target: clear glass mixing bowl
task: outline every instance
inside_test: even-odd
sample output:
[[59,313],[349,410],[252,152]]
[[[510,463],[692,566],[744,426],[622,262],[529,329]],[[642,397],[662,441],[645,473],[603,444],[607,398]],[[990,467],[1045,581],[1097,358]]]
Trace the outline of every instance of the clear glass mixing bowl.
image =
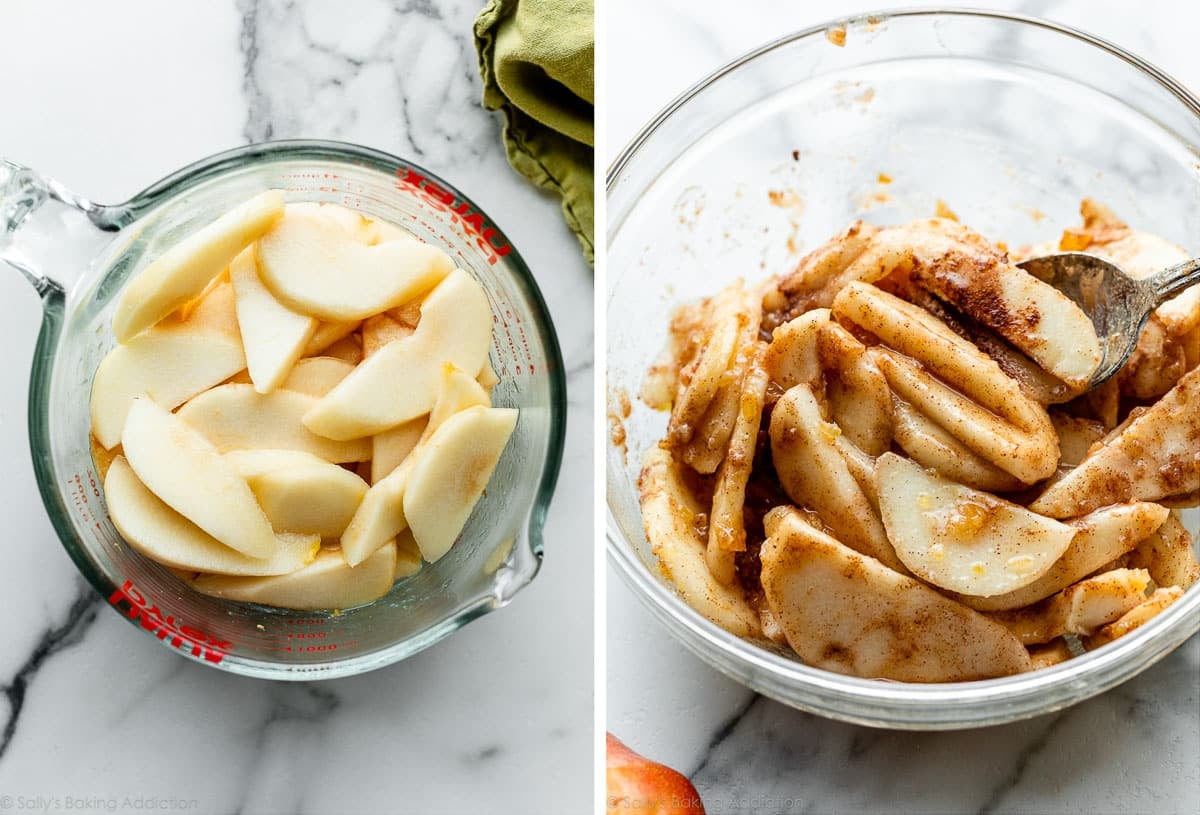
[[[389,664],[430,646],[474,618],[504,605],[536,575],[543,552],[542,529],[561,460],[565,415],[565,387],[561,358],[550,317],[530,271],[496,225],[459,191],[422,168],[381,152],[346,144],[300,141],[253,145],[204,159],[158,182],[128,202],[113,206],[93,204],[27,168],[0,162],[0,259],[24,273],[43,296],[44,316],[33,365],[29,399],[29,429],[34,466],[45,506],[64,546],[80,570],[122,616],[182,655],[239,674],[282,679],[309,679],[351,675]],[[96,366],[114,343],[110,325],[115,296],[126,280],[171,244],[256,193],[271,188],[283,189],[288,200],[334,202],[403,226],[423,240],[442,247],[485,288],[495,316],[490,361],[501,378],[492,395],[496,406],[520,408],[520,420],[489,487],[450,554],[394,586],[388,595],[372,604],[338,613],[296,612],[216,599],[194,593],[168,571],[127,547],[109,520],[89,447],[89,393]]]
[[[800,256],[859,217],[883,224],[932,215],[940,198],[970,226],[1013,246],[1057,236],[1064,225],[1077,223],[1079,200],[1089,195],[1107,203],[1134,225],[1200,253],[1200,103],[1179,84],[1139,58],[1086,34],[1043,21],[991,12],[916,10],[860,17],[792,34],[737,59],[682,94],[641,131],[612,164],[608,177],[607,388],[611,411],[622,412],[622,395],[636,395],[644,373],[664,344],[669,310],[674,304],[714,292],[737,277],[756,279],[789,269]],[[932,686],[852,678],[807,667],[780,650],[732,636],[690,609],[663,578],[646,541],[638,507],[636,479],[644,451],[661,437],[667,419],[634,399],[623,442],[607,448],[608,553],[617,570],[668,631],[710,664],[742,683],[790,705],[837,719],[893,728],[947,729],[1010,721],[1062,708],[1112,687],[1154,664],[1200,629],[1200,586],[1135,633],[1061,666],[1003,679]],[[845,47],[837,47],[826,33],[839,26],[846,30]],[[1195,533],[1198,515],[1190,511],[1184,520]]]

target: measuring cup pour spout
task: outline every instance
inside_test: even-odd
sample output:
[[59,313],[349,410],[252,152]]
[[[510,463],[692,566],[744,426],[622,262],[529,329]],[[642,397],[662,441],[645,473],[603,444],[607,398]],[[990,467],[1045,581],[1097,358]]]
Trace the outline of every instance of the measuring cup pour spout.
[[[108,240],[102,233],[117,231],[124,225],[124,208],[97,204],[70,191],[58,182],[22,165],[0,158],[0,261],[21,273],[34,287],[43,299],[55,293],[60,294],[86,271],[99,246]],[[45,272],[51,269],[57,271],[53,277]]]

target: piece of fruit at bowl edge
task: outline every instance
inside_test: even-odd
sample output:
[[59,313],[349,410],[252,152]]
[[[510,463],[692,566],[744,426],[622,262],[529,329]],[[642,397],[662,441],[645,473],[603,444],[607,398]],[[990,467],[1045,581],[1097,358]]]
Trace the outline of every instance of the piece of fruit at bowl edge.
[[258,394],[251,384],[226,384],[209,390],[194,398],[179,409],[178,416],[211,442],[223,453],[238,449],[292,449],[307,452],[334,463],[365,461],[372,455],[370,438],[336,441],[316,435],[307,429],[302,422],[302,417],[317,402],[314,398],[298,392],[280,389],[268,394]]
[[369,603],[388,593],[395,579],[397,553],[395,544],[389,541],[356,567],[349,567],[338,550],[322,550],[308,566],[288,574],[268,577],[236,577],[221,575],[200,575],[191,582],[191,586],[200,593],[226,599],[300,610],[348,609]]
[[123,431],[122,445],[129,464],[143,484],[168,505],[222,543],[250,557],[268,558],[277,548],[275,533],[248,485],[211,443],[179,417],[144,396],[133,400]]
[[238,450],[227,453],[225,457],[248,483],[275,530],[315,534],[327,539],[337,538],[341,535],[368,489],[368,485],[354,473],[311,454],[295,450]]
[[400,241],[368,246],[355,239],[337,222],[322,212],[287,211],[255,245],[260,275],[272,293],[291,308],[327,320],[354,320],[364,318],[405,302],[430,289],[454,269],[453,262],[441,249],[416,241]]
[[431,436],[413,465],[403,496],[404,515],[425,560],[431,562],[438,560],[451,548],[485,489],[517,423],[518,410],[475,406],[457,413],[446,420]]
[[222,333],[183,324],[156,327],[111,350],[97,367],[90,396],[90,411],[93,434],[107,450],[119,443],[127,414],[134,398],[144,394],[167,409],[173,409],[188,399],[245,369],[245,357],[239,341]]
[[606,785],[608,812],[628,813],[628,815],[704,815],[705,811],[699,795],[688,779],[680,773],[664,765],[649,760],[630,749],[609,732],[606,741]]
[[436,400],[444,363],[449,363],[473,377],[478,375],[486,361],[491,341],[492,313],[484,290],[466,271],[455,270],[430,293],[422,305],[420,322],[412,336],[389,343],[360,364],[304,416],[304,424],[314,432],[332,439],[351,439],[372,435],[429,412]]
[[315,558],[320,546],[320,535],[277,533],[278,546],[269,557],[252,559],[221,543],[165,504],[140,481],[123,456],[117,456],[110,467],[104,482],[104,496],[112,522],[131,547],[160,564],[173,568],[210,573],[247,576],[263,576],[289,573],[304,567]]
[[903,564],[917,576],[937,586],[957,592],[984,597],[1002,594],[1032,583],[1049,570],[1070,545],[1077,529],[1031,512],[1025,508],[930,473],[915,462],[887,452],[876,463],[880,510],[887,534]]
[[284,211],[282,192],[272,190],[260,194],[236,207],[173,246],[157,258],[127,284],[118,299],[113,319],[113,332],[119,342],[125,342],[198,295],[241,251],[266,232]]
[[257,391],[266,394],[280,386],[311,339],[317,326],[316,318],[296,312],[279,302],[261,282],[252,250],[247,248],[236,257],[230,267],[230,276],[235,295],[237,321],[245,351],[250,376]]

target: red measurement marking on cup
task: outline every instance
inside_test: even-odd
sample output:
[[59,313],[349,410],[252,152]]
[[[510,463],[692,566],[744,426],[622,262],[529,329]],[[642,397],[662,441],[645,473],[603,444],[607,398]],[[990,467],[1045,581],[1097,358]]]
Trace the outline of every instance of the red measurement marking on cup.
[[139,590],[133,586],[132,582],[128,580],[108,597],[108,603],[131,619],[138,620],[142,628],[154,634],[159,640],[168,641],[170,645],[184,651],[190,650],[191,655],[215,664],[220,663],[228,651],[233,650],[233,643],[209,635],[198,629],[178,622],[173,616],[166,615]]
[[468,202],[458,199],[454,194],[410,168],[398,168],[396,172],[397,189],[414,193],[433,210],[448,214],[451,224],[455,226],[483,252],[489,265],[495,265],[501,257],[508,255],[513,249],[493,227],[485,225],[482,213],[474,209]]

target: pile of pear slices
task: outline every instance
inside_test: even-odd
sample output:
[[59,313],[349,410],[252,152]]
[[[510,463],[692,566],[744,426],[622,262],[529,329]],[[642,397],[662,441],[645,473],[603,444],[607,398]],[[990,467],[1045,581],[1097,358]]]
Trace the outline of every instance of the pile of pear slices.
[[518,411],[491,407],[491,389],[498,381],[488,362],[493,317],[484,289],[444,252],[391,225],[330,204],[285,203],[281,192],[271,190],[241,204],[166,250],[124,287],[111,324],[117,343],[96,370],[91,397],[93,447],[110,516],[129,546],[172,570],[201,594],[305,611],[348,608],[368,603],[452,548],[485,489],[517,423]]

